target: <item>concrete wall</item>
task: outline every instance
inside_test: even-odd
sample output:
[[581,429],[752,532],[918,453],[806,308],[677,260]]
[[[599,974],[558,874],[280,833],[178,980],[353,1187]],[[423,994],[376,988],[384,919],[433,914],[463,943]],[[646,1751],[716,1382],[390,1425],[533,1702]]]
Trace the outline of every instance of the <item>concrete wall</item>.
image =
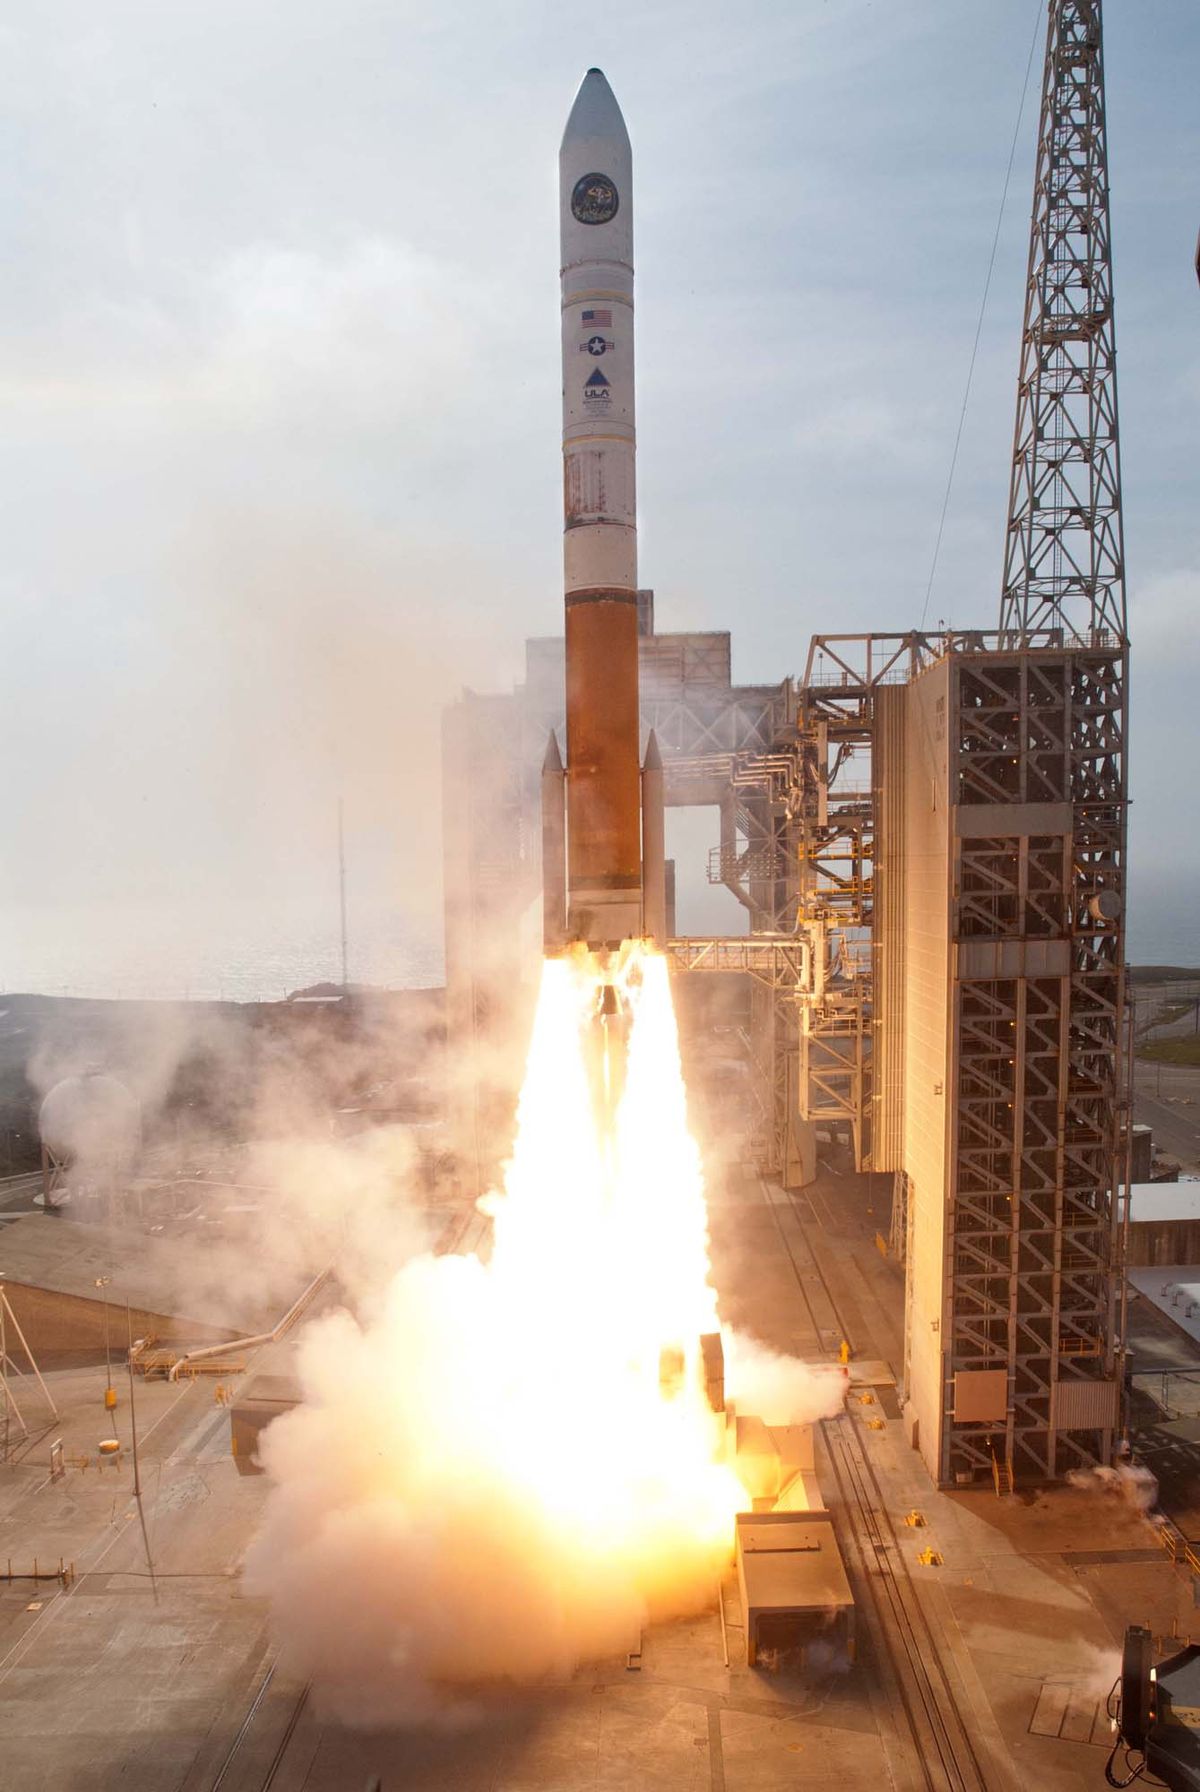
[[1130,1267],[1187,1265],[1200,1262],[1200,1218],[1132,1223],[1129,1228],[1129,1243],[1127,1263]]
[[[6,1280],[5,1284],[12,1310],[40,1366],[58,1354],[103,1352],[105,1320],[102,1301],[14,1281]],[[227,1340],[239,1335],[229,1328],[196,1322],[134,1306],[130,1313],[134,1339],[150,1334],[164,1340],[199,1346]],[[123,1361],[127,1338],[126,1306],[113,1302],[109,1308],[110,1345],[115,1361]],[[21,1368],[26,1366],[18,1343],[10,1334],[7,1346]]]
[[949,664],[944,662],[932,668],[906,689],[905,802],[902,868],[904,894],[903,917],[906,976],[904,1036],[904,1167],[909,1179],[907,1401],[916,1418],[918,1447],[932,1477],[938,1479],[943,1405],[943,1330],[947,1317],[944,1259],[948,1169],[951,1143],[947,1122],[951,1048],[950,988],[949,983],[951,892],[946,716],[949,693]]

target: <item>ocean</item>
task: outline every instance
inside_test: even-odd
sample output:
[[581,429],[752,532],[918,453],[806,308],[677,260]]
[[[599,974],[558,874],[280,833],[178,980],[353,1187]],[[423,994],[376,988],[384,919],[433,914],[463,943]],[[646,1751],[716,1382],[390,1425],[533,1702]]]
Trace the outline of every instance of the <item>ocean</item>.
[[1200,871],[1171,871],[1163,867],[1152,870],[1137,865],[1130,876],[1127,930],[1127,956],[1131,964],[1166,964],[1200,969]]
[[[338,921],[239,908],[227,915],[198,915],[193,909],[126,912],[118,909],[54,911],[0,917],[0,991],[83,997],[164,1000],[279,1001],[290,992],[323,981],[341,981],[341,951]],[[444,982],[441,931],[413,929],[396,915],[356,915],[348,932],[349,980],[382,988],[434,987]]]
[[[337,918],[234,907],[225,915],[186,908],[94,909],[81,905],[0,916],[0,991],[130,999],[273,1001],[296,989],[342,976]],[[351,914],[348,958],[350,981],[385,988],[432,987],[444,981],[444,964],[440,926],[419,926],[392,911]],[[1141,873],[1132,879],[1127,944],[1130,963],[1200,967],[1200,873],[1167,879]],[[710,896],[704,903],[680,901],[680,924],[693,932],[737,925],[738,910],[721,908],[719,920]]]

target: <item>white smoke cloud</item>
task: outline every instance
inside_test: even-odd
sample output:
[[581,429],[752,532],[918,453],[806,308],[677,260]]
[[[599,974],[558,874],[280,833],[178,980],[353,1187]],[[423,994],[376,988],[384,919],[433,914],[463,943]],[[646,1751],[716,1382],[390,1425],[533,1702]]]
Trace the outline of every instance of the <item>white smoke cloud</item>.
[[[123,1236],[165,1310],[256,1331],[275,1322],[311,1278],[330,1268],[349,1299],[366,1303],[385,1288],[398,1267],[431,1242],[446,1220],[428,1186],[428,1152],[438,1159],[440,1129],[417,1119],[372,1123],[344,1137],[336,1129],[339,1114],[372,1097],[434,1113],[441,1107],[440,1007],[416,999],[361,1004],[351,1016],[279,1006],[267,1019],[213,1005],[121,1003],[48,1005],[40,1016],[25,1074],[39,1094],[68,1082],[60,1109],[73,1127],[58,1129],[68,1156],[57,1199],[70,1220],[104,1223],[110,1237]],[[126,1104],[104,1101],[114,1081]],[[130,1133],[125,1109],[132,1100],[137,1127]]]
[[[247,1555],[247,1589],[270,1597],[275,1633],[311,1676],[322,1704],[350,1723],[465,1720],[473,1708],[460,1689],[499,1676],[527,1682],[569,1671],[582,1656],[601,1656],[632,1647],[647,1607],[634,1566],[625,1570],[587,1529],[586,1504],[578,1519],[562,1515],[560,1486],[539,1494],[516,1460],[532,1447],[555,1459],[554,1434],[564,1428],[564,1448],[556,1470],[564,1479],[580,1472],[567,1447],[579,1417],[544,1408],[541,1439],[496,1436],[493,1421],[510,1408],[504,1335],[487,1325],[492,1308],[487,1273],[477,1259],[423,1257],[400,1272],[376,1324],[365,1328],[345,1314],[317,1323],[305,1336],[299,1362],[306,1403],[268,1428],[259,1450],[275,1483],[269,1524]],[[673,1564],[659,1593],[674,1605],[689,1576]],[[597,1423],[594,1450],[606,1447]]]
[[725,1362],[725,1391],[739,1409],[760,1416],[768,1426],[783,1426],[807,1423],[834,1416],[842,1410],[846,1398],[847,1372],[837,1365],[812,1365],[780,1354],[752,1339],[725,1326],[722,1333]]
[[[273,1481],[268,1520],[246,1557],[246,1591],[270,1599],[273,1629],[287,1656],[312,1682],[320,1706],[349,1724],[463,1724],[480,1715],[480,1683],[541,1681],[632,1648],[643,1623],[706,1608],[731,1543],[704,1548],[661,1513],[628,1554],[596,1530],[585,1484],[590,1467],[621,1442],[606,1435],[606,1417],[531,1404],[508,1431],[513,1405],[505,1321],[486,1267],[475,1258],[421,1256],[399,1272],[372,1323],[341,1313],[314,1323],[302,1337],[298,1368],[304,1403],[271,1425],[260,1441],[260,1459]],[[784,1359],[725,1333],[740,1404],[778,1425],[836,1414],[844,1398],[844,1376]],[[549,1467],[558,1481],[545,1488],[526,1469],[531,1460]],[[548,1358],[559,1342],[546,1335]]]
[[1123,1501],[1140,1513],[1149,1516],[1157,1505],[1158,1493],[1158,1480],[1145,1465],[1122,1460],[1115,1465],[1096,1465],[1090,1468],[1069,1471],[1066,1478],[1069,1485],[1079,1490],[1099,1493]]
[[[311,1680],[319,1707],[352,1724],[469,1722],[481,1684],[539,1681],[632,1648],[644,1623],[705,1608],[731,1555],[734,1514],[749,1502],[726,1459],[726,1420],[708,1409],[699,1377],[699,1337],[717,1323],[707,1264],[700,1158],[689,1133],[664,961],[649,956],[626,988],[633,1014],[624,1091],[612,1122],[596,1119],[596,982],[559,960],[546,967],[505,1191],[480,1203],[495,1221],[490,1259],[416,1256],[359,1318],[343,1313],[313,1324],[298,1351],[303,1402],[265,1431],[259,1455],[273,1483],[262,1529],[246,1557],[246,1588],[270,1601],[273,1634],[295,1670]],[[728,1389],[739,1401],[762,1400],[769,1423],[795,1422],[838,1410],[845,1382],[730,1336]],[[662,1391],[663,1355],[687,1365]]]

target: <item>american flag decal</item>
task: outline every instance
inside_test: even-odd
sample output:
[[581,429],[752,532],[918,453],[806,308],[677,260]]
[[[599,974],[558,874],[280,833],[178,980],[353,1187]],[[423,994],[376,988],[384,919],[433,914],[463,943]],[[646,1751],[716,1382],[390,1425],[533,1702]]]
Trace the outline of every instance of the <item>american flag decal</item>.
[[612,328],[612,317],[611,310],[602,309],[600,310],[584,310],[581,315],[581,325],[597,328]]

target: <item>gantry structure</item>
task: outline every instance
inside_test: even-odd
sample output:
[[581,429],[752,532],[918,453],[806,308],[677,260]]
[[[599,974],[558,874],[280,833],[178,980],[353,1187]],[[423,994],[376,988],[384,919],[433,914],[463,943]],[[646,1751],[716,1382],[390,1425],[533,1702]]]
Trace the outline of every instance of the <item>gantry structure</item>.
[[[728,635],[654,635],[652,594],[642,594],[640,661],[643,738],[654,727],[664,756],[667,802],[714,804],[721,820],[707,875],[734,892],[746,913],[745,936],[669,941],[677,973],[740,972],[751,986],[748,1060],[756,1074],[761,1119],[751,1145],[761,1171],[792,1187],[812,1178],[818,1138],[840,1137],[858,1168],[893,1178],[892,1252],[906,1265],[905,1417],[910,1439],[941,1486],[991,1477],[998,1492],[1111,1460],[1121,1421],[1120,1281],[1129,1119],[1124,1052],[1127,623],[1125,606],[1100,0],[1050,0],[999,628],[813,638],[802,675],[775,685],[734,686]],[[540,938],[537,789],[546,736],[563,722],[563,642],[529,642],[525,683],[510,698],[465,697],[446,717],[447,976],[450,1025],[466,1075],[459,1138],[490,1136],[513,1091],[489,1083],[494,1027]]]
[[[999,1489],[1110,1460],[1121,1417],[1120,1273],[1128,1109],[1123,1051],[1125,893],[1127,640],[1100,0],[1049,0],[999,630],[814,640],[788,733],[758,765],[757,803],[730,796],[738,831],[718,852],[722,879],[787,869],[782,882],[768,883],[772,925],[793,925],[809,939],[808,982],[793,1005],[799,1114],[817,1123],[845,1120],[858,1166],[895,1175],[892,1247],[907,1260],[905,1408],[912,1438],[939,1484],[991,1475]],[[793,1046],[790,1022],[777,1029],[785,1055]]]
[[1018,635],[1027,629],[1061,629],[1066,636],[1092,631],[1123,643],[1126,629],[1114,314],[1101,15],[1100,0],[1051,0],[1043,78],[1001,606],[1001,630]]
[[956,963],[949,1008],[957,1042],[949,1135],[950,1199],[945,1218],[942,1479],[998,1460],[998,1474],[1036,1479],[1108,1458],[1120,1416],[1122,1348],[1118,1319],[1129,1119],[1123,1051],[1128,631],[1126,615],[1101,9],[1100,0],[1050,0],[1045,54],[997,654],[985,665],[966,666],[949,701],[959,726],[959,803],[1026,806],[1009,830],[962,838],[952,884]]

